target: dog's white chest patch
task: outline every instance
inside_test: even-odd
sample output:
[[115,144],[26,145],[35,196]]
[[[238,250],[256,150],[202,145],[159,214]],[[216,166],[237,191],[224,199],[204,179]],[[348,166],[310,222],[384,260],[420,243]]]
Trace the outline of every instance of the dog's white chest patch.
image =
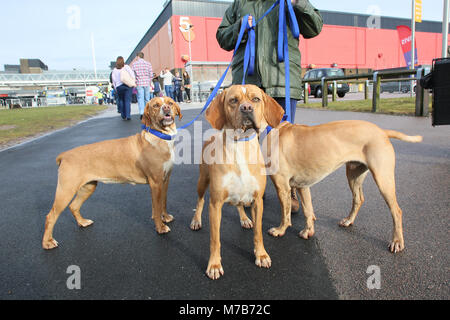
[[170,156],[169,160],[168,160],[163,163],[164,179],[167,179],[168,176],[172,170],[175,158],[174,145],[174,141],[170,140],[172,141],[167,141],[168,146],[170,154]]
[[241,153],[237,152],[236,155],[236,164],[239,169],[239,173],[234,172],[230,172],[223,176],[222,185],[224,189],[228,191],[228,198],[224,201],[230,203],[233,205],[249,205],[253,202],[254,198],[254,193],[259,190],[259,185],[257,180],[250,172],[247,164],[244,157]]
[[144,135],[145,140],[147,140],[152,146],[156,146],[157,145],[157,141],[154,136],[147,132],[145,132]]

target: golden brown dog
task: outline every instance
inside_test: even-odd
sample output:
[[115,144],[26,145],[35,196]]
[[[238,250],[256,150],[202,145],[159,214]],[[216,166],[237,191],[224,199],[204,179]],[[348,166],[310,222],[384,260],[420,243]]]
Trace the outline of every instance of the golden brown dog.
[[[366,175],[370,171],[391,212],[394,226],[392,241],[389,246],[391,252],[398,252],[404,249],[404,243],[402,225],[402,212],[397,202],[395,188],[395,155],[393,147],[389,139],[393,138],[408,142],[422,142],[422,136],[408,136],[400,132],[389,130],[383,130],[371,123],[363,121],[338,121],[315,126],[295,125],[285,122],[278,126],[277,138],[279,142],[279,171],[270,176],[276,188],[281,204],[281,225],[268,231],[273,236],[283,236],[286,230],[291,224],[291,188],[298,188],[306,221],[306,228],[299,233],[300,237],[307,239],[314,234],[314,222],[315,218],[311,200],[310,187],[320,181],[340,167],[345,164],[348,182],[353,195],[353,204],[349,216],[340,222],[340,226],[347,227],[352,225],[364,200],[362,185]],[[271,139],[272,131],[266,138]]]
[[[45,229],[42,244],[44,249],[52,249],[59,245],[52,235],[54,226],[60,214],[68,205],[79,226],[84,227],[91,225],[94,221],[83,218],[80,212],[81,205],[94,193],[98,182],[102,182],[106,184],[116,183],[141,184],[149,184],[151,189],[152,203],[152,216],[158,233],[162,234],[171,231],[165,223],[173,221],[173,216],[167,213],[166,204],[167,190],[174,157],[173,141],[163,140],[144,130],[139,134],[125,138],[100,142],[83,146],[61,153],[56,160],[59,166],[57,187],[53,206],[46,218]],[[166,134],[172,135],[176,133],[175,116],[183,117],[179,107],[171,98],[155,98],[147,103],[142,122],[148,127]],[[76,193],[75,199],[71,201]]]
[[[220,246],[220,227],[223,203],[240,206],[241,222],[244,227],[252,227],[242,207],[251,205],[252,218],[254,226],[254,252],[256,259],[256,265],[267,268],[271,267],[271,260],[264,247],[262,233],[263,196],[266,184],[265,166],[257,137],[252,138],[252,133],[268,125],[275,126],[279,124],[283,115],[283,109],[270,97],[257,87],[253,85],[234,85],[215,98],[206,113],[206,118],[214,129],[222,130],[204,144],[202,152],[202,161],[198,183],[198,201],[196,211],[191,223],[191,229],[196,230],[201,229],[201,218],[204,202],[204,195],[209,184],[210,194],[209,212],[210,226],[210,256],[206,273],[212,279],[217,279],[224,273],[221,261]],[[247,137],[248,141],[242,141],[242,137]]]

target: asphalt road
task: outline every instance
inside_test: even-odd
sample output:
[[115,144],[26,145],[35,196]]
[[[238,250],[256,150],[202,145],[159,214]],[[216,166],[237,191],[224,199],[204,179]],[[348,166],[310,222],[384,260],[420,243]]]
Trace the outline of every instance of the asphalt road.
[[[316,216],[316,235],[308,241],[299,238],[298,233],[304,226],[302,213],[293,215],[293,225],[283,238],[271,238],[266,231],[279,223],[279,203],[272,183],[268,182],[263,220],[264,244],[273,261],[271,269],[260,269],[254,265],[253,232],[241,228],[236,210],[230,206],[224,206],[221,231],[223,266],[226,274],[217,281],[210,280],[205,274],[209,253],[209,227],[206,208],[204,213],[202,230],[194,232],[188,228],[195,207],[198,164],[181,164],[174,167],[169,188],[168,211],[176,217],[169,234],[161,236],[156,233],[151,218],[151,200],[148,186],[114,185],[101,185],[82,208],[84,217],[95,221],[88,229],[79,229],[68,208],[64,211],[55,227],[54,236],[61,244],[56,250],[44,251],[41,246],[45,217],[52,205],[57,179],[56,156],[61,152],[77,146],[102,140],[129,136],[139,131],[140,123],[136,115],[128,122],[122,121],[114,112],[0,152],[0,222],[0,299],[309,299],[449,299],[449,235],[450,127],[431,128],[430,119],[354,113],[299,109],[296,121],[310,125],[340,119],[362,119],[374,122],[382,127],[424,136],[424,143],[416,144],[393,141],[397,156],[397,197],[404,214],[405,251],[394,256],[387,249],[391,237],[392,221],[388,209],[369,174],[364,186],[366,200],[354,225],[347,229],[340,228],[337,223],[351,209],[351,196],[343,167],[311,189]],[[366,269],[373,264],[380,268],[381,289],[368,290]],[[80,267],[81,289],[68,290],[66,282],[71,275],[66,269],[73,265]],[[185,109],[182,124],[193,118],[199,111]],[[211,128],[203,119],[202,131]]]

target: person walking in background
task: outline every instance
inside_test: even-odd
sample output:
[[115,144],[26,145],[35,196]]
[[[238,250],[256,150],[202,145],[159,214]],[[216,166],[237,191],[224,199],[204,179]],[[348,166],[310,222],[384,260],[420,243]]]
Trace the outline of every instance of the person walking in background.
[[117,93],[118,97],[117,101],[121,116],[123,120],[131,120],[131,111],[132,87],[127,86],[126,84],[121,81],[121,71],[127,72],[132,79],[135,79],[135,75],[132,69],[127,65],[125,65],[124,57],[119,56],[116,61],[116,67],[112,73],[113,86]]
[[162,70],[160,74],[160,76],[163,80],[164,89],[167,97],[169,97],[175,100],[172,82],[174,77],[173,75],[168,68],[165,68],[165,70]]
[[[288,31],[288,39],[290,83],[290,105],[286,105],[285,93],[286,91],[285,64],[278,61],[274,54],[277,54],[278,34],[274,29],[278,27],[279,17],[279,11],[275,8],[274,11],[261,20],[255,29],[256,36],[255,61],[254,75],[246,77],[246,83],[255,85],[261,88],[281,105],[285,111],[289,108],[292,117],[291,121],[294,123],[297,103],[301,98],[302,89],[301,80],[301,56],[299,48],[299,40]],[[230,51],[235,48],[243,17],[249,15],[248,23],[250,27],[254,26],[254,22],[258,19],[272,6],[275,1],[269,1],[235,0],[228,8],[216,33],[216,38],[221,48]],[[323,25],[323,20],[319,11],[312,6],[308,0],[291,0],[300,32],[305,39],[313,38],[321,32]],[[245,45],[241,45],[233,58],[232,65],[232,84],[241,84],[244,74],[244,68],[243,64],[245,52]],[[291,189],[292,206],[291,211],[296,213],[299,209],[299,204],[295,188]]]
[[140,51],[137,55],[137,59],[132,65],[132,69],[135,73],[136,77],[137,93],[137,98],[140,116],[141,120],[147,103],[150,99],[150,88],[152,76],[153,75],[152,66],[150,62],[144,60],[144,53]]
[[109,95],[109,96],[111,104],[115,104],[116,102],[116,93],[114,87],[110,90]]
[[160,83],[157,76],[153,79],[154,93],[154,97],[159,97],[161,94],[161,88]]
[[109,78],[110,79],[110,83],[113,89],[112,89],[114,97],[115,102],[117,106],[117,113],[121,113],[120,107],[118,101],[118,97],[117,90],[115,90],[115,89],[112,77],[113,71],[111,71]]
[[[150,82],[150,100],[154,98],[155,97],[154,92],[154,84],[152,79]],[[153,77],[153,74],[152,75]]]
[[183,74],[183,81],[185,90],[187,97],[187,103],[190,103],[191,101],[191,83],[189,73],[186,71],[184,71]]
[[176,71],[175,76],[173,79],[174,95],[175,99],[173,99],[177,102],[183,102],[182,89],[182,83],[183,79],[181,77],[179,72],[177,72]]

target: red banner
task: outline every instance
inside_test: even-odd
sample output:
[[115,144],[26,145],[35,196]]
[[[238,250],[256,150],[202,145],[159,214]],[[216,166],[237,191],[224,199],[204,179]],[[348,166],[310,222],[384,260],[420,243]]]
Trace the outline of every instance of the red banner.
[[[411,61],[412,41],[412,34],[411,30],[408,26],[400,25],[402,26],[397,26],[397,29],[401,46],[404,54],[405,61],[408,67],[412,66],[411,65]],[[415,41],[415,65],[419,64],[418,63],[418,57],[417,44]]]

